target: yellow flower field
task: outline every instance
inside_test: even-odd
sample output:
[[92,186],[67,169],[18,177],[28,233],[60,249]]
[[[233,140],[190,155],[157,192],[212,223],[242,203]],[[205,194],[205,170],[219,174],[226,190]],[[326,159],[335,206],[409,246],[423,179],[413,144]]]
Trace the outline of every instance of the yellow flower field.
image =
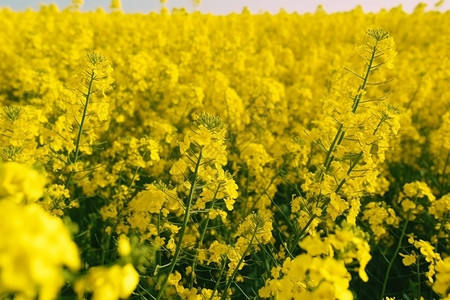
[[14,12],[6,8],[0,9],[0,275],[0,299],[277,299],[450,299],[450,57],[450,12],[427,11],[421,4],[409,15],[399,7],[374,13],[364,13],[360,7],[345,13],[328,14],[319,6],[315,14],[251,14],[246,8],[239,14],[217,16],[177,9],[145,14],[124,14],[119,1],[111,1],[111,11],[79,12],[80,0],[60,11],[55,5],[41,6],[39,11]]

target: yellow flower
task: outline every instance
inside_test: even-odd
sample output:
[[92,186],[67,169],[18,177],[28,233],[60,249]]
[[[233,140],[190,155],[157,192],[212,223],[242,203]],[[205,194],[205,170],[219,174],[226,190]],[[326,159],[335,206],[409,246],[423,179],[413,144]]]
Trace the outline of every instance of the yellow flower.
[[137,194],[130,202],[129,207],[130,210],[135,212],[152,213],[159,213],[166,200],[166,194],[155,186],[154,184],[146,185],[146,189]]
[[439,295],[442,297],[446,297],[446,299],[450,298],[450,257],[446,257],[445,259],[437,263],[436,268],[436,280],[433,286],[433,290]]
[[34,169],[24,164],[13,162],[8,162],[4,163],[0,163],[0,199],[9,198],[18,203],[25,203],[34,202],[43,196],[46,180]]
[[110,6],[111,9],[113,10],[117,10],[121,9],[121,4],[120,0],[112,0]]
[[328,239],[323,240],[320,236],[316,235],[317,236],[308,236],[303,239],[300,243],[300,247],[307,251],[308,254],[312,256],[317,256],[323,254],[327,255],[331,255],[333,252],[330,242]]
[[401,204],[405,212],[409,211],[410,210],[416,208],[416,206],[414,202],[408,199],[406,199],[402,201]]
[[176,246],[174,238],[170,238],[166,245],[166,248],[172,251],[173,253],[175,250],[175,248]]
[[0,293],[15,293],[19,296],[29,299],[39,296],[39,299],[48,300],[55,298],[59,290],[65,283],[63,272],[63,267],[67,267],[74,271],[80,267],[80,261],[77,248],[71,238],[68,230],[59,218],[51,216],[39,206],[35,204],[24,206],[19,205],[9,200],[1,200],[0,205]]
[[72,7],[76,10],[77,10],[82,6],[84,1],[82,0],[72,0],[71,3]]
[[411,252],[413,253],[408,255],[400,253],[400,257],[401,256],[403,257],[402,261],[405,266],[409,266],[415,263],[416,263],[417,256],[414,251]]
[[419,198],[427,196],[427,197],[432,203],[435,199],[435,197],[432,193],[431,190],[427,185],[427,184],[423,182],[415,181],[416,182],[409,183],[404,185],[403,190],[404,194],[408,197],[411,198],[415,197]]
[[93,292],[92,300],[116,300],[120,298],[123,299],[128,298],[137,286],[139,279],[139,275],[131,263],[123,266],[117,265],[109,267],[94,267],[90,268],[87,274],[75,282],[74,287],[79,299],[83,299],[86,292]]
[[450,194],[446,194],[439,199],[435,201],[433,201],[429,209],[429,213],[434,216],[437,220],[444,220],[444,216],[449,210],[450,212]]
[[121,256],[127,256],[130,254],[131,250],[129,239],[126,235],[123,234],[119,236],[118,243],[118,251]]
[[174,272],[176,273],[172,273],[169,275],[168,284],[171,285],[177,286],[179,281],[182,279],[181,276],[181,274],[177,271]]
[[217,241],[213,241],[210,246],[208,250],[209,256],[208,260],[208,264],[212,262],[219,263],[222,259],[224,254],[225,255],[226,254],[228,250],[228,246],[220,243]]

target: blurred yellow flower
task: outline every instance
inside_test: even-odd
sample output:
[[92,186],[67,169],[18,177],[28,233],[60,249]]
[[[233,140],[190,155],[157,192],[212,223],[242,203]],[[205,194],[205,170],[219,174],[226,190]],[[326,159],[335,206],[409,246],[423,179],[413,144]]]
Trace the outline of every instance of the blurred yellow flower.
[[86,292],[93,292],[92,300],[111,300],[124,299],[129,297],[136,287],[139,281],[139,275],[131,263],[124,266],[116,265],[109,267],[92,267],[85,276],[75,282],[74,289],[78,295],[79,299],[83,299]]
[[55,298],[59,290],[65,283],[63,272],[63,267],[67,267],[74,271],[80,268],[80,261],[76,244],[72,241],[68,230],[59,218],[50,215],[39,206],[35,204],[23,206],[8,200],[0,200],[0,207],[0,293],[14,293],[26,299],[31,299],[37,296],[43,300],[49,300]]
[[131,252],[131,248],[129,238],[125,235],[123,234],[119,236],[118,243],[118,251],[121,256],[128,256]]
[[17,203],[28,203],[36,201],[43,196],[45,186],[46,182],[45,178],[40,175],[39,172],[27,165],[15,162],[6,162],[4,163],[0,163],[0,200],[5,199],[12,199]]

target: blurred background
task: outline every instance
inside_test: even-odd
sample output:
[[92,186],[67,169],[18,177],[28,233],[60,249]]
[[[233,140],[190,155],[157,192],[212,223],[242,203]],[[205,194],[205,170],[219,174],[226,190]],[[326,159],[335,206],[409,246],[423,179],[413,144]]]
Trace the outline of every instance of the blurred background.
[[[427,10],[433,10],[446,11],[450,9],[450,0],[445,1],[433,0],[350,0],[343,1],[335,0],[225,0],[203,0],[201,4],[197,4],[191,0],[168,0],[167,3],[161,4],[159,0],[122,0],[122,8],[125,13],[138,13],[159,12],[163,5],[169,9],[185,7],[189,12],[196,11],[221,15],[236,12],[241,12],[246,5],[252,13],[268,12],[277,13],[282,7],[288,12],[306,13],[315,11],[317,6],[321,4],[328,13],[352,10],[360,4],[365,12],[378,12],[381,8],[389,9],[401,5],[406,12],[412,12],[419,3],[427,3]],[[64,9],[70,5],[71,0],[0,0],[0,7],[9,7],[14,10],[21,11],[29,8],[37,10],[40,3],[45,4],[56,3],[60,9]],[[105,11],[109,11],[110,0],[85,0],[81,10],[84,11],[90,11],[102,7]]]

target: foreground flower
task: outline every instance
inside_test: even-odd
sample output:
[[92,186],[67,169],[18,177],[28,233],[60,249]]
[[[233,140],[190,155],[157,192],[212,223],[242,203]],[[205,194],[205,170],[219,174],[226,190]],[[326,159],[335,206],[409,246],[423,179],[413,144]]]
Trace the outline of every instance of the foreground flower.
[[450,257],[448,257],[443,260],[437,263],[436,268],[437,273],[436,276],[436,281],[434,285],[433,286],[433,290],[445,299],[450,299]]
[[83,299],[84,292],[93,292],[92,300],[104,300],[123,299],[128,298],[136,287],[139,281],[139,276],[132,264],[127,264],[123,266],[117,265],[110,267],[92,267],[86,275],[76,282],[75,281],[74,290],[78,293],[79,299]]
[[63,274],[63,267],[67,267],[74,271],[80,267],[80,261],[76,245],[71,239],[69,232],[60,219],[49,214],[36,204],[21,206],[10,200],[0,200],[0,251],[0,294],[7,293],[13,293],[21,299],[34,299],[38,295],[40,300],[54,299],[65,282]]
[[13,199],[16,203],[29,202],[34,202],[43,196],[44,191],[45,181],[37,171],[26,165],[15,162],[0,163],[0,199],[6,199],[4,198]]

